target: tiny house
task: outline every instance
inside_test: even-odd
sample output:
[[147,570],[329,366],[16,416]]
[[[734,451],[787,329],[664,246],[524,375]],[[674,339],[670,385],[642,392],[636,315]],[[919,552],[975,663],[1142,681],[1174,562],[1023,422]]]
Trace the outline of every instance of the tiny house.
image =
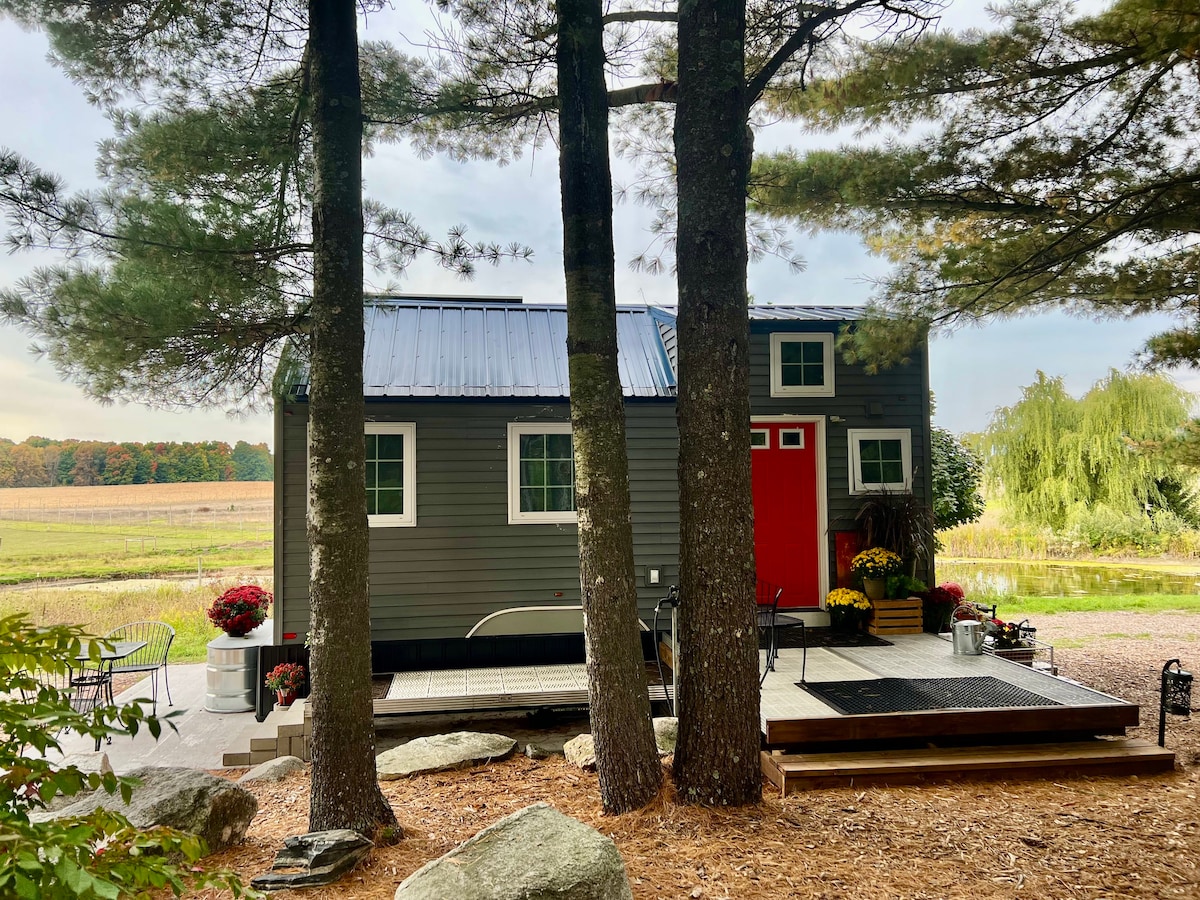
[[[373,668],[379,671],[580,660],[583,656],[573,484],[565,307],[501,299],[405,298],[370,298],[365,307],[364,395]],[[928,368],[923,350],[907,365],[873,376],[837,358],[834,338],[856,315],[853,307],[751,307],[751,459],[759,579],[784,587],[782,604],[820,624],[824,597],[836,580],[837,533],[853,531],[860,496],[878,490],[912,492],[931,503]],[[641,615],[650,622],[655,605],[678,578],[678,525],[675,314],[671,307],[631,306],[617,310],[619,365],[625,400],[634,550]],[[307,464],[307,385],[301,379],[276,406],[275,643],[301,642],[308,627]]]

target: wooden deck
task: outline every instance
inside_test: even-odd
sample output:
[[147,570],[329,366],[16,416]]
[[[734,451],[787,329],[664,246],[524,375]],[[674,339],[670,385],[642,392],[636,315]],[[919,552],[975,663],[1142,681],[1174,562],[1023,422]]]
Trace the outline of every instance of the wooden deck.
[[[784,650],[762,685],[763,773],[784,792],[817,786],[871,782],[902,783],[940,777],[1045,777],[1075,774],[1141,774],[1172,770],[1174,754],[1139,741],[1097,739],[1122,736],[1140,721],[1138,706],[1029,666],[991,656],[954,656],[949,641],[923,635],[890,635],[891,647],[823,648],[808,651],[806,663],[801,650]],[[845,715],[796,685],[803,679],[807,682],[989,676],[1053,701],[1059,705]]]
[[918,783],[934,779],[963,778],[1013,780],[1024,778],[1055,778],[1088,775],[1146,775],[1173,771],[1175,754],[1142,740],[1119,739],[1115,740],[1092,740],[999,746],[929,747],[898,751],[861,751],[803,754],[762,754],[762,772],[784,794],[815,788],[850,785]]
[[[813,648],[805,658],[801,650],[784,649],[761,687],[762,772],[783,791],[833,784],[918,781],[941,777],[1057,777],[1073,774],[1142,774],[1171,770],[1174,754],[1137,741],[1117,740],[1139,722],[1139,707],[1035,668],[992,656],[954,656],[949,642],[931,635],[890,634],[891,647]],[[406,672],[394,677],[387,697],[373,702],[378,715],[587,705],[586,667],[582,664]],[[875,680],[885,678],[963,678],[986,675],[1053,701],[1058,705],[845,715],[798,686],[796,682]],[[672,686],[660,684],[656,666],[648,665],[651,700],[667,700]]]

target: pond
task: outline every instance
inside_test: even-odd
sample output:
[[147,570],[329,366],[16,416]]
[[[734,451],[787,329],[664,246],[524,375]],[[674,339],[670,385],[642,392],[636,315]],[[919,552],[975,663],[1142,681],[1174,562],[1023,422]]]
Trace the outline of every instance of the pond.
[[1176,571],[1108,566],[1069,565],[1044,561],[1034,562],[946,561],[937,563],[938,582],[955,581],[962,585],[968,596],[981,593],[1002,595],[1039,596],[1177,594],[1200,594],[1200,571]]

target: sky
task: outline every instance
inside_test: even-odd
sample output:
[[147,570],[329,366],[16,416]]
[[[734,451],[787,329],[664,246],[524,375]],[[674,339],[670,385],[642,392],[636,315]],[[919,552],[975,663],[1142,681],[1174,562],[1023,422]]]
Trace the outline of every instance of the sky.
[[[380,145],[364,166],[366,194],[412,214],[434,236],[465,224],[469,240],[518,241],[534,248],[534,260],[481,267],[470,283],[429,264],[415,264],[398,287],[405,293],[523,296],[527,301],[562,302],[563,281],[556,150],[551,143],[503,168],[487,162],[462,164],[443,157],[422,158],[403,145]],[[936,399],[936,422],[956,433],[983,429],[994,409],[1014,403],[1039,370],[1063,377],[1068,390],[1078,396],[1113,368],[1124,369],[1148,336],[1166,327],[1166,317],[1100,323],[1047,314],[965,330],[933,340],[930,353],[931,383]],[[272,441],[270,412],[234,413],[220,409],[175,411],[121,403],[103,406],[60,377],[48,361],[30,352],[31,337],[11,327],[0,326],[0,436],[19,441],[29,436],[122,441]],[[48,62],[46,38],[0,17],[0,21],[0,143],[63,178],[70,189],[96,188],[95,145],[112,133],[104,114],[86,103],[81,91]],[[868,253],[855,236],[827,232],[814,238],[794,234],[793,244],[807,264],[804,272],[794,275],[780,259],[751,264],[748,289],[758,303],[843,305],[866,302],[871,292],[870,278],[886,272],[886,264]],[[618,300],[623,303],[675,303],[673,277],[633,272],[626,263],[653,242],[648,210],[621,202],[615,212]],[[409,53],[422,41],[423,23],[403,18],[425,12],[413,4],[372,16],[365,34],[372,39],[393,39]],[[759,150],[790,144],[814,147],[837,142],[775,125],[755,135]],[[8,286],[53,256],[0,253],[0,285]],[[960,0],[951,4],[945,20],[953,27],[984,24],[981,4]],[[614,181],[629,185],[633,173],[618,161],[614,164]],[[386,282],[368,272],[367,290],[383,289]],[[1178,379],[1188,390],[1200,390],[1200,380]]]

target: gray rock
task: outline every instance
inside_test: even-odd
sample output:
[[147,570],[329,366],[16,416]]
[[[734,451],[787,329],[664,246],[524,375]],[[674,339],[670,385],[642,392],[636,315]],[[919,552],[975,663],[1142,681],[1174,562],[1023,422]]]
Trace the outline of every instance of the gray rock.
[[463,767],[484,762],[506,759],[516,750],[516,741],[504,735],[469,732],[457,732],[416,739],[377,755],[376,762],[379,780],[394,780],[415,775]]
[[678,732],[678,719],[674,717],[661,717],[652,719],[656,745],[659,753],[664,755],[674,753],[676,748]]
[[80,797],[70,804],[55,810],[31,815],[37,821],[84,815],[101,808],[121,813],[138,829],[167,826],[197,835],[204,839],[210,852],[221,850],[240,842],[257,810],[257,801],[252,794],[230,781],[196,770],[181,768],[143,767],[126,774],[143,782],[134,788],[129,805],[124,803],[119,792],[112,794],[99,790]]
[[552,751],[538,743],[531,742],[526,744],[524,752],[527,757],[534,760],[540,760],[548,758],[552,755]]
[[534,804],[495,823],[439,859],[430,862],[402,882],[395,894],[395,900],[586,900],[633,900],[623,861],[614,843],[596,830],[543,804]]
[[373,843],[358,832],[344,829],[308,833],[286,838],[272,865],[272,871],[251,879],[251,886],[260,890],[278,890],[330,884],[352,869],[369,854]]
[[276,782],[295,772],[302,771],[306,768],[302,760],[294,756],[283,756],[262,763],[255,767],[238,779],[239,784],[254,782]]
[[564,744],[564,754],[567,761],[587,771],[594,771],[597,765],[596,760],[594,738],[589,734],[581,734]]

